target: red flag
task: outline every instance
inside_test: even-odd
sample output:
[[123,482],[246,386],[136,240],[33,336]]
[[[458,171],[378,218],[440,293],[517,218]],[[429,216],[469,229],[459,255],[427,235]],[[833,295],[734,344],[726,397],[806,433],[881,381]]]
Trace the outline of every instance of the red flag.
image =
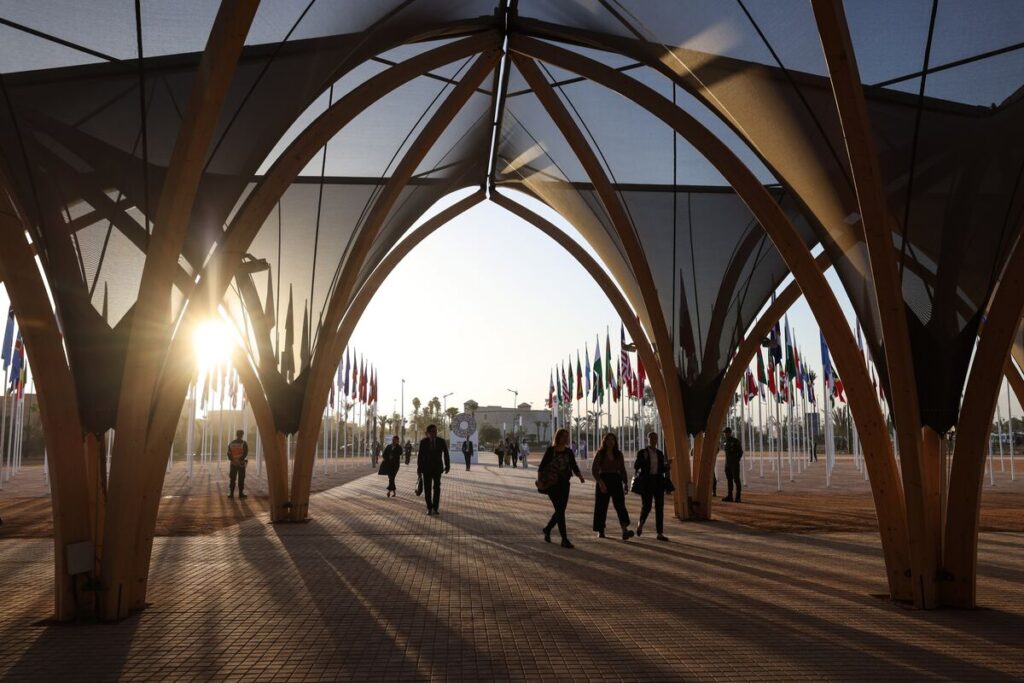
[[638,354],[637,382],[638,386],[638,396],[643,398],[646,380],[646,372],[642,360]]
[[777,397],[776,370],[775,362],[773,357],[770,353],[768,356],[768,385],[770,394],[774,397]]

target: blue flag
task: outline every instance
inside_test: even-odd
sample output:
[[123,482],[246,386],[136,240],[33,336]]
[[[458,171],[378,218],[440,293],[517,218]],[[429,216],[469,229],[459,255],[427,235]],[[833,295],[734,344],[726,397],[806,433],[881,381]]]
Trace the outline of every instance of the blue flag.
[[2,348],[0,348],[0,356],[3,362],[3,369],[6,371],[11,362],[11,348],[13,340],[14,324],[14,314],[13,307],[11,307],[7,319]]
[[822,359],[822,372],[825,391],[824,392],[826,396],[830,395],[832,391],[833,377],[833,373],[831,363],[829,350],[823,333],[819,333]]
[[21,378],[21,372],[24,352],[22,338],[19,330],[15,346],[12,361],[10,383],[9,390],[13,390],[17,389]]

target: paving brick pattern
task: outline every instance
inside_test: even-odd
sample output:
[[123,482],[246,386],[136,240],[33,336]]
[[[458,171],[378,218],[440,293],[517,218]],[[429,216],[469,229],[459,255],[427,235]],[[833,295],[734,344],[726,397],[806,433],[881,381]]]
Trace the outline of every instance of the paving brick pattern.
[[[590,533],[593,486],[574,484],[568,520],[575,551],[543,543],[540,530],[550,514],[549,502],[531,488],[534,471],[480,466],[467,473],[459,465],[443,483],[440,517],[427,517],[410,467],[399,473],[399,498],[384,498],[385,479],[371,475],[314,495],[309,524],[269,526],[260,516],[211,535],[160,538],[155,544],[149,609],[119,624],[48,625],[50,543],[44,539],[0,540],[0,677],[15,680],[584,680],[975,680],[1024,678],[1024,534],[985,533],[981,542],[980,611],[914,612],[871,596],[885,592],[877,537],[869,533],[770,533],[727,522],[667,523],[668,544],[647,535],[630,541],[598,540]],[[639,498],[630,495],[630,514],[638,514]]]

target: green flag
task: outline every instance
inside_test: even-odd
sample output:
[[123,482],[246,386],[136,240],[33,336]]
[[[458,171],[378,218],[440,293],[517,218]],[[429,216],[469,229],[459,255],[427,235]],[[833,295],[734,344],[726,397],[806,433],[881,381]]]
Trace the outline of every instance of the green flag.
[[763,357],[759,348],[757,351],[757,378],[759,385],[763,385],[767,384],[767,378],[763,358]]
[[788,315],[785,321],[786,345],[786,363],[785,368],[787,381],[792,381],[796,375],[796,369],[793,345],[792,333],[788,323]]
[[594,377],[593,402],[603,401],[604,393],[604,385],[602,377],[602,372],[603,368],[602,364],[599,339],[598,336],[595,346],[595,357],[593,369]]

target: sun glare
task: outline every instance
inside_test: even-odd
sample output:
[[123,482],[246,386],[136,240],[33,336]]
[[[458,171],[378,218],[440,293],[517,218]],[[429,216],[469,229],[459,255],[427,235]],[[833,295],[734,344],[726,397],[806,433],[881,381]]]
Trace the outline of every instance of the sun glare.
[[204,370],[227,362],[230,357],[231,333],[221,320],[211,319],[197,325],[193,335],[193,340],[197,363],[200,370]]

